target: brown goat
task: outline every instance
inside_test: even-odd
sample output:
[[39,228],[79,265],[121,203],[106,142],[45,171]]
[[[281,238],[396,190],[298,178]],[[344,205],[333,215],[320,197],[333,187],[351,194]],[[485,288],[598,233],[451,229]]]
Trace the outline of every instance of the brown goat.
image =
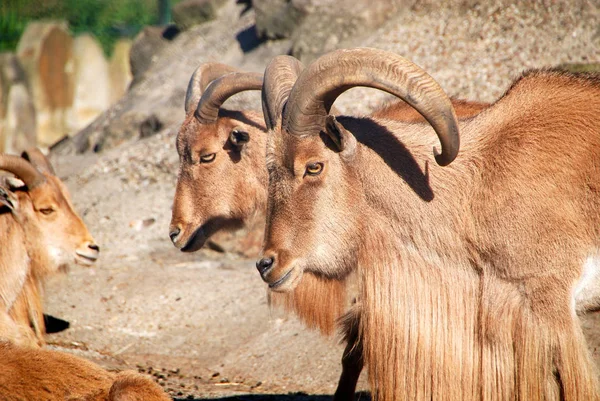
[[[184,251],[194,251],[200,248],[210,236],[219,231],[240,228],[258,213],[264,213],[266,201],[267,172],[265,166],[266,131],[262,114],[251,111],[234,111],[220,108],[227,98],[245,90],[261,90],[263,78],[257,74],[235,72],[232,67],[217,63],[207,63],[200,66],[190,79],[185,102],[187,116],[180,129],[177,138],[177,148],[180,158],[180,164],[170,227],[170,236],[175,246]],[[292,294],[270,294],[271,302],[293,311],[311,328],[316,327],[328,335],[333,332],[336,320],[343,312],[343,301],[345,297],[345,286],[337,282],[326,282],[317,277],[306,277],[303,283]],[[323,304],[339,306],[336,308],[322,308]],[[212,116],[208,119],[199,117],[203,114]]]
[[43,337],[45,330],[42,308],[42,284],[47,277],[67,268],[73,262],[89,266],[97,260],[99,249],[83,222],[73,209],[66,186],[54,175],[52,167],[39,150],[35,149],[24,153],[22,158],[9,155],[0,155],[0,169],[14,174],[19,180],[4,178],[0,191],[0,205],[4,205],[4,212],[0,211],[0,243],[9,244],[0,255],[0,270],[2,274],[0,298],[3,302],[0,309],[2,313],[8,313],[11,319],[20,329],[21,334],[33,329],[33,336],[21,335],[20,339],[14,338],[14,332],[8,324],[0,326],[0,337],[10,338],[18,343],[32,345],[32,338],[40,345],[44,343]]
[[4,401],[30,401],[34,400],[55,401],[69,400],[74,401],[166,401],[170,399],[160,386],[147,377],[132,371],[126,371],[118,373],[109,372],[97,365],[84,359],[62,352],[43,349],[34,349],[22,347],[7,343],[0,343],[0,399]]
[[[208,63],[200,66],[191,78],[186,97],[186,118],[177,136],[177,147],[180,157],[179,177],[172,210],[171,237],[175,245],[183,250],[197,250],[216,231],[243,226],[257,212],[264,213],[267,189],[267,172],[265,164],[266,134],[262,116],[250,111],[236,112],[219,108],[227,98],[241,91],[261,89],[262,79],[254,74],[239,73],[224,77],[234,71],[231,67],[215,63]],[[310,328],[317,328],[327,336],[333,332],[337,321],[346,309],[346,280],[328,280],[318,275],[306,274],[300,284],[290,293],[269,293],[271,302],[293,312]],[[343,361],[344,370],[336,394],[336,399],[352,399],[362,366],[360,362],[360,345],[356,344],[356,329],[351,323],[355,321],[350,314],[345,320],[345,339],[349,342]],[[410,122],[425,121],[419,113],[402,101],[396,101],[375,112],[380,117]],[[485,108],[488,104],[455,100],[453,103],[460,117],[471,117]],[[220,116],[213,120],[200,122],[198,116],[199,103],[217,108]],[[209,161],[194,164],[194,155],[199,156],[203,152],[210,156]],[[243,132],[245,140],[242,144],[234,135],[241,137]],[[198,239],[194,237],[200,228],[203,232]],[[210,83],[211,90],[205,92]],[[228,96],[220,95],[226,91]]]
[[[576,301],[581,289],[598,279],[600,224],[600,165],[598,161],[600,114],[600,77],[542,70],[523,74],[500,100],[473,118],[458,122],[450,100],[431,77],[403,57],[372,48],[335,51],[318,59],[300,74],[290,91],[290,82],[280,78],[277,68],[267,68],[263,90],[265,119],[271,132],[267,150],[269,185],[264,257],[256,266],[273,291],[292,291],[306,271],[337,279],[357,268],[359,273],[358,329],[374,400],[598,400],[598,381],[576,314]],[[353,86],[374,87],[396,95],[415,107],[432,124],[407,123],[377,118],[336,118],[328,114],[336,97]],[[431,163],[434,130],[443,146],[435,159],[443,168]]]

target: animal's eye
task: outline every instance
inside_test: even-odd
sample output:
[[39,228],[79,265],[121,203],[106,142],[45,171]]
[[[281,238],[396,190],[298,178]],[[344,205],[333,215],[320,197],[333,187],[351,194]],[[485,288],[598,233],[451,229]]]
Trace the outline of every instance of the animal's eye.
[[40,212],[41,213],[45,215],[49,215],[53,213],[55,211],[54,208],[50,207],[46,207],[48,208],[43,208],[39,210]]
[[313,163],[311,163],[307,164],[306,169],[306,174],[313,176],[319,175],[322,172],[323,168],[323,163],[317,162]]
[[200,156],[200,162],[203,163],[210,163],[210,162],[214,161],[215,157],[216,157],[216,153],[210,153],[212,154],[208,154]]

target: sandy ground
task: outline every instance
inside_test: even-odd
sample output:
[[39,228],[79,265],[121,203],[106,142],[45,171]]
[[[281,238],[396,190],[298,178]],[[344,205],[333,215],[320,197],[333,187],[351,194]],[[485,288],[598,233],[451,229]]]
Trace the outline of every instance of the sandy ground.
[[[102,248],[100,260],[92,270],[74,266],[67,275],[53,279],[47,285],[47,313],[71,322],[68,330],[47,336],[50,345],[91,359],[111,369],[133,368],[151,374],[177,399],[223,398],[254,400],[324,399],[333,394],[341,368],[339,362],[343,348],[335,337],[327,338],[306,329],[294,318],[269,309],[264,285],[254,267],[254,259],[205,249],[195,254],[182,254],[172,246],[167,236],[177,163],[174,142],[178,124],[170,124],[155,136],[137,141],[129,141],[103,153],[54,159],[58,171],[72,192],[75,204]],[[342,46],[377,46],[410,57],[432,74],[451,95],[474,100],[492,101],[502,94],[511,80],[525,68],[600,60],[600,38],[598,10],[591,2],[572,2],[578,6],[564,10],[555,4],[541,5],[525,10],[516,7],[482,6],[465,13],[449,8],[427,13],[403,13],[369,37]],[[386,97],[374,91],[357,89],[345,94],[336,104],[342,111],[365,113]],[[596,361],[600,365],[600,314],[590,314],[583,319],[583,325]],[[250,70],[259,70],[272,54],[263,47],[236,58],[238,64]],[[170,78],[183,92],[189,76],[180,74]],[[258,107],[259,98],[257,93],[247,103]],[[362,376],[359,388],[367,391],[366,379]]]

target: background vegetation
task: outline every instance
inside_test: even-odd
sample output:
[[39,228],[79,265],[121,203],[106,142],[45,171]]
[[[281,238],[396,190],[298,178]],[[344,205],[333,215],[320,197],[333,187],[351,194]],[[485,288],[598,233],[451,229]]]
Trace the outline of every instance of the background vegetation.
[[170,23],[170,6],[182,0],[35,0],[0,0],[0,51],[14,51],[21,35],[29,21],[43,19],[59,19],[68,21],[71,32],[75,35],[85,32],[90,32],[99,40],[106,54],[110,55],[115,42],[119,37],[133,37],[146,25]]

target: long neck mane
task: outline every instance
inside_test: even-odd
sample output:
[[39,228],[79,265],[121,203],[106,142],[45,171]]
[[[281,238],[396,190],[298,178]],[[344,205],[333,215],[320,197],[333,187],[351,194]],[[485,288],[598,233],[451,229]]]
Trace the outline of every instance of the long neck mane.
[[292,292],[280,293],[269,291],[269,300],[272,305],[283,307],[285,311],[294,313],[307,327],[318,329],[322,334],[330,335],[335,331],[338,321],[345,311],[347,292],[347,280],[338,280],[322,278],[311,273],[305,273],[300,282]]
[[481,356],[476,345],[478,314],[477,306],[480,290],[478,277],[469,266],[456,266],[450,270],[441,264],[435,265],[416,249],[398,244],[394,239],[396,235],[393,229],[385,230],[385,222],[371,222],[365,233],[364,246],[360,253],[360,296],[362,309],[360,331],[374,400],[426,400],[437,399],[460,400],[476,400],[479,389],[479,361]]
[[5,213],[0,213],[0,241],[2,245],[0,248],[0,274],[2,278],[0,281],[0,306],[6,310],[10,308],[24,284],[29,270],[30,261],[23,240],[23,231],[10,212]]
[[[360,167],[361,192],[365,193],[358,265],[361,303],[360,333],[374,399],[381,400],[598,400],[598,384],[576,315],[569,312],[568,286],[575,271],[568,264],[576,262],[581,247],[576,241],[594,243],[579,232],[594,232],[589,222],[580,219],[583,213],[562,213],[551,205],[570,206],[575,198],[587,207],[596,200],[583,189],[574,187],[569,191],[553,191],[557,184],[572,182],[572,176],[592,179],[596,166],[589,162],[597,153],[597,129],[579,124],[571,135],[581,135],[584,139],[565,146],[563,120],[540,127],[539,113],[559,119],[564,101],[553,114],[533,104],[530,108],[510,109],[502,102],[480,114],[485,116],[465,124],[463,147],[456,162],[445,168],[436,167],[430,154],[436,140],[430,127],[364,119],[338,119],[350,132],[361,132],[355,165]],[[581,121],[592,118],[583,106],[570,113]],[[552,218],[560,225],[561,239],[544,225]],[[554,146],[558,151],[531,157],[541,147]],[[558,246],[559,251],[549,253],[543,242]],[[581,230],[565,236],[571,226]],[[531,173],[541,173],[531,179],[521,179]],[[554,279],[548,269],[563,275]],[[544,171],[535,165],[536,160],[543,162]],[[511,155],[500,159],[497,154]],[[516,115],[503,117],[509,111]],[[497,121],[508,121],[503,127]],[[522,96],[534,96],[525,91]]]

